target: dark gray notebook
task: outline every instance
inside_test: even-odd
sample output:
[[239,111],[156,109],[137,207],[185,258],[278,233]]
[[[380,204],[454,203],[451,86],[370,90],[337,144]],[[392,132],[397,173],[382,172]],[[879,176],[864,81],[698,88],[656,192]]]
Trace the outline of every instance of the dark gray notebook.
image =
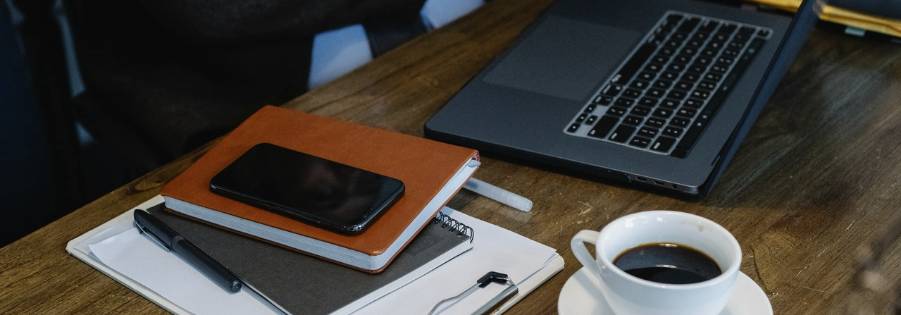
[[308,314],[347,313],[354,311],[422,276],[471,248],[470,236],[462,234],[444,224],[434,222],[427,225],[423,230],[381,274],[368,274],[310,256],[304,255],[172,214],[160,204],[147,210],[154,216],[162,220],[172,228],[229,269],[245,282],[285,311],[295,314]]

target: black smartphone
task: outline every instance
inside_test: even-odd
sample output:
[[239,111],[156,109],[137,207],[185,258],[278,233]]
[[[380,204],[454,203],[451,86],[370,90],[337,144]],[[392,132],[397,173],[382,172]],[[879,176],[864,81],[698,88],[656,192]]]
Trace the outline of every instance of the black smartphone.
[[400,180],[267,143],[261,143],[253,147],[211,179],[210,188],[212,192],[261,208],[288,216],[333,231],[346,234],[357,234],[363,231],[380,215],[387,210],[404,193],[404,185]]

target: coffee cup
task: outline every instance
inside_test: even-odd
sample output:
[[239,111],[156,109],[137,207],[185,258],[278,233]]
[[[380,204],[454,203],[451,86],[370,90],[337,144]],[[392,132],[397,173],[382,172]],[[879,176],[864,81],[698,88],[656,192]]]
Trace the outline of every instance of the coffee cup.
[[[671,211],[647,211],[626,215],[607,224],[601,231],[583,230],[577,233],[571,241],[571,247],[575,256],[592,274],[600,279],[602,296],[595,297],[605,300],[608,306],[618,315],[640,314],[645,315],[706,315],[720,314],[730,297],[736,282],[741,260],[741,249],[737,241],[725,228],[710,220],[693,214]],[[657,279],[633,275],[616,265],[615,261],[631,250],[654,244],[665,244],[693,249],[709,257],[719,270],[717,275],[694,282],[677,284],[661,282]],[[589,253],[585,243],[595,244],[595,258]]]

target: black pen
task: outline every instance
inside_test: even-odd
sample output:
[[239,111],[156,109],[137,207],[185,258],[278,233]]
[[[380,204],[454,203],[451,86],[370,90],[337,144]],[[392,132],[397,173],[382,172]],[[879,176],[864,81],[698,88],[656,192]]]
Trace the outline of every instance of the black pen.
[[198,248],[158,219],[152,216],[144,210],[136,209],[134,212],[134,224],[142,234],[147,234],[152,239],[168,250],[179,256],[195,268],[199,270],[207,277],[227,291],[232,293],[237,292],[241,289],[242,284],[240,280],[225,267]]

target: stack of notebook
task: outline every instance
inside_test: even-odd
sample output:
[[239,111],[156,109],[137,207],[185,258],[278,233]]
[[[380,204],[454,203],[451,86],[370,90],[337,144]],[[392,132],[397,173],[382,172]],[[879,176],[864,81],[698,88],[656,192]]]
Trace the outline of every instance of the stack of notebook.
[[[562,268],[562,260],[553,249],[444,207],[447,202],[464,184],[478,167],[478,154],[472,150],[414,137],[275,107],[267,106],[250,117],[184,172],[165,185],[159,196],[141,206],[237,275],[246,286],[238,294],[226,294],[190,266],[160,247],[156,247],[133,229],[132,210],[71,241],[66,248],[70,253],[171,311],[178,313],[216,313],[241,310],[249,313],[344,314],[356,312],[386,312],[417,313],[428,312],[426,308],[488,271],[509,272],[514,281],[520,282],[520,293],[501,307],[508,307]],[[340,234],[215,194],[209,191],[209,179],[257,143],[269,143],[402,180],[405,185],[405,194],[366,230],[356,235]],[[471,312],[470,306],[480,303],[478,293],[474,299],[455,308],[451,312]],[[473,233],[484,233],[488,239],[474,242]],[[403,302],[413,295],[421,296],[415,303]],[[492,288],[480,296],[488,299]]]
[[[165,185],[162,190],[168,208],[181,214],[230,230],[365,271],[375,273],[384,269],[404,246],[412,239],[478,168],[478,154],[473,150],[402,134],[267,105],[251,116],[184,172]],[[260,143],[268,143],[401,180],[405,186],[404,195],[389,209],[361,234],[355,235],[340,234],[210,192],[210,179],[252,147]]]

